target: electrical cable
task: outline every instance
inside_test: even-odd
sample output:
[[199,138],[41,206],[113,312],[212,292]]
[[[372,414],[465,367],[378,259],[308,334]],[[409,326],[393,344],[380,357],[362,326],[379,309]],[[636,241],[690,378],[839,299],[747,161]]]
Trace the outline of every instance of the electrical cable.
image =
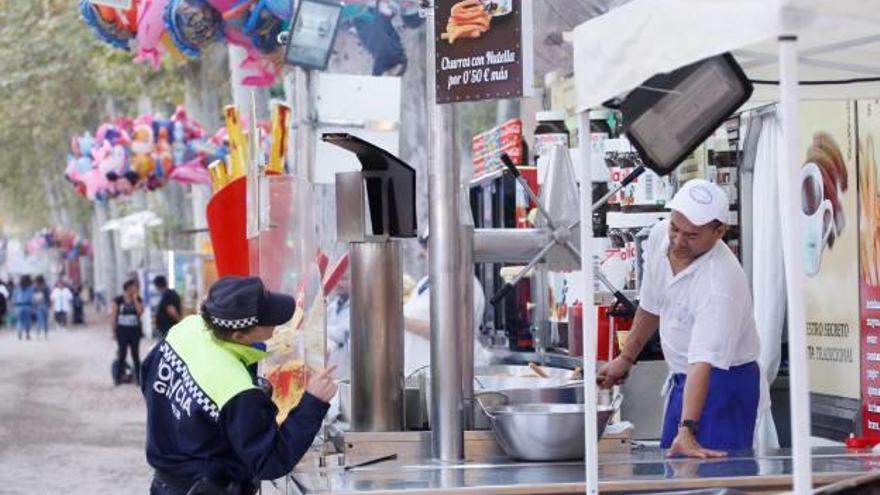
[[[875,82],[880,82],[880,77],[865,77],[861,78],[857,78],[834,80],[821,80],[799,81],[799,85],[807,86],[826,85],[840,85]],[[753,84],[768,85],[779,85],[779,80],[771,80],[749,79]]]

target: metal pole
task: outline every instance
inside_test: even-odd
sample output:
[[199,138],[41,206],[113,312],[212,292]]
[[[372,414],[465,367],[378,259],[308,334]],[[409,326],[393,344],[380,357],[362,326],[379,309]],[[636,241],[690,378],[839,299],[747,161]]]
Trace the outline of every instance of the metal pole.
[[585,413],[584,419],[585,429],[585,467],[586,493],[590,495],[598,495],[598,465],[596,368],[597,346],[597,316],[594,304],[594,280],[592,254],[592,195],[591,144],[589,114],[589,110],[578,113],[579,135],[579,146],[582,169],[580,187],[581,223],[581,261],[585,299],[583,303],[584,310],[582,328]]
[[428,9],[427,30],[427,103],[430,126],[428,175],[429,201],[429,274],[430,280],[431,376],[432,396],[431,400],[432,456],[442,462],[457,462],[463,458],[462,397],[462,379],[461,342],[458,337],[459,318],[456,303],[459,299],[462,263],[460,253],[461,223],[459,219],[460,172],[459,165],[454,159],[455,147],[454,132],[456,114],[454,105],[436,105],[435,48],[434,6]]
[[[459,324],[460,332],[462,372],[461,381],[463,404],[463,429],[473,429],[474,413],[474,344],[475,339],[474,302],[474,295],[475,287],[473,266],[474,250],[474,225],[462,225],[461,230],[461,260],[462,268],[460,272],[461,277],[460,306],[459,313],[461,320]],[[461,201],[467,201],[464,197]]]
[[312,71],[298,67],[292,69],[293,85],[293,103],[292,108],[295,143],[294,151],[295,155],[295,174],[299,177],[307,179],[310,183],[314,182],[314,164],[316,140],[315,133],[315,125],[316,119],[314,103],[314,83],[312,75]]
[[780,104],[783,145],[780,149],[780,164],[778,168],[782,238],[787,297],[789,347],[791,420],[794,473],[794,493],[805,494],[812,492],[810,438],[809,373],[806,351],[807,347],[805,313],[803,295],[804,273],[801,255],[802,235],[800,224],[792,220],[800,217],[800,196],[794,189],[800,178],[798,109],[797,36],[779,36],[780,78]]

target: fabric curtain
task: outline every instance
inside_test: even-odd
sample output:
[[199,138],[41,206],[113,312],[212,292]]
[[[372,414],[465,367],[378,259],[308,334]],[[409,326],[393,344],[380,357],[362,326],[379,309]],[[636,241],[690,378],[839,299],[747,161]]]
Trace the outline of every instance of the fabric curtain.
[[[775,381],[780,367],[786,308],[785,284],[780,219],[780,210],[777,171],[779,164],[779,148],[782,144],[782,135],[778,116],[773,106],[755,112],[749,123],[750,131],[759,133],[757,139],[752,166],[751,199],[752,212],[761,212],[751,217],[751,240],[750,259],[755,318],[761,345],[759,363],[764,380],[755,435],[755,449],[779,448],[778,436],[770,408],[769,385]],[[745,153],[747,161],[749,153]]]

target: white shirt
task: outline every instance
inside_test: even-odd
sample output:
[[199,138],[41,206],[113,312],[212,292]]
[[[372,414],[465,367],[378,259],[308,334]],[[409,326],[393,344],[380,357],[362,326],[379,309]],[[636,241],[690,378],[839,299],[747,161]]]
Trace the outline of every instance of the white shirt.
[[724,370],[756,360],[759,355],[759,342],[746,275],[738,260],[722,241],[718,241],[714,247],[674,276],[667,255],[669,244],[669,221],[662,221],[653,227],[645,248],[644,274],[640,296],[640,308],[660,317],[660,337],[665,358],[672,373],[686,373],[688,364],[703,362]]
[[55,287],[51,292],[50,297],[52,302],[53,312],[71,312],[73,295],[69,288],[65,287]]
[[[404,335],[405,343],[405,376],[408,376],[419,369],[430,365],[430,340],[406,330]],[[430,289],[427,285],[429,277],[425,276],[417,284],[412,295],[404,306],[404,317],[430,322]],[[477,338],[479,334],[479,328],[485,309],[485,295],[479,282],[474,276],[474,355],[475,365],[481,365],[488,364],[489,360],[488,351],[481,346]]]

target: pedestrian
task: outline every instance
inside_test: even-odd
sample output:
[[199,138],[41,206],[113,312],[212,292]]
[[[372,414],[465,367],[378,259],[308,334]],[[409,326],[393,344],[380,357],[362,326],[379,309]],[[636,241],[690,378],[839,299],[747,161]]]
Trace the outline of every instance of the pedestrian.
[[747,277],[737,258],[723,241],[729,219],[728,195],[719,186],[702,179],[692,179],[683,186],[667,206],[672,211],[670,217],[654,226],[645,247],[644,274],[640,297],[640,306],[620,355],[602,368],[600,385],[606,388],[625,380],[642,348],[659,328],[664,357],[671,372],[660,447],[669,450],[669,454],[703,458],[725,456],[726,452],[751,449],[760,395],[760,371],[757,362],[760,349]]
[[117,365],[115,369],[114,383],[118,385],[122,383],[128,351],[131,355],[135,383],[139,383],[140,371],[139,344],[143,334],[141,320],[141,316],[144,310],[143,302],[139,293],[139,287],[135,280],[127,280],[123,286],[123,294],[114,299],[111,308],[111,324],[114,336],[117,342]]
[[37,275],[34,281],[33,308],[36,325],[36,331],[38,336],[42,330],[44,338],[48,339],[48,320],[50,300],[50,292],[43,275]]
[[224,277],[212,285],[199,315],[189,316],[173,327],[164,340],[151,351],[144,361],[142,390],[145,397],[147,412],[146,458],[155,471],[150,495],[221,494],[251,495],[257,492],[259,480],[273,480],[287,475],[308,450],[320,428],[337,386],[331,378],[332,367],[311,376],[301,400],[280,425],[276,423],[277,408],[266,391],[257,385],[257,379],[247,367],[268,356],[266,352],[256,349],[253,344],[271,339],[276,326],[287,322],[293,315],[295,304],[292,297],[267,291],[259,277]]
[[0,281],[0,328],[2,328],[6,319],[6,314],[9,306],[11,302],[10,299],[10,293],[4,282]]
[[57,326],[61,328],[66,328],[68,323],[68,316],[72,311],[73,295],[71,291],[65,284],[63,280],[59,278],[50,295],[54,319]]
[[85,324],[84,317],[84,302],[81,296],[82,288],[78,284],[72,292],[73,296],[72,301],[72,323],[75,325],[81,325]]
[[178,323],[181,319],[181,300],[179,295],[175,290],[168,287],[168,283],[166,277],[159,275],[152,280],[154,285],[161,295],[157,310],[156,319],[156,328],[161,338],[165,338],[171,327]]
[[23,275],[20,279],[19,283],[15,288],[13,294],[13,300],[15,307],[15,314],[18,333],[18,339],[21,340],[23,335],[30,341],[30,330],[33,322],[34,314],[33,300],[34,296],[34,287],[31,279],[29,275]]

